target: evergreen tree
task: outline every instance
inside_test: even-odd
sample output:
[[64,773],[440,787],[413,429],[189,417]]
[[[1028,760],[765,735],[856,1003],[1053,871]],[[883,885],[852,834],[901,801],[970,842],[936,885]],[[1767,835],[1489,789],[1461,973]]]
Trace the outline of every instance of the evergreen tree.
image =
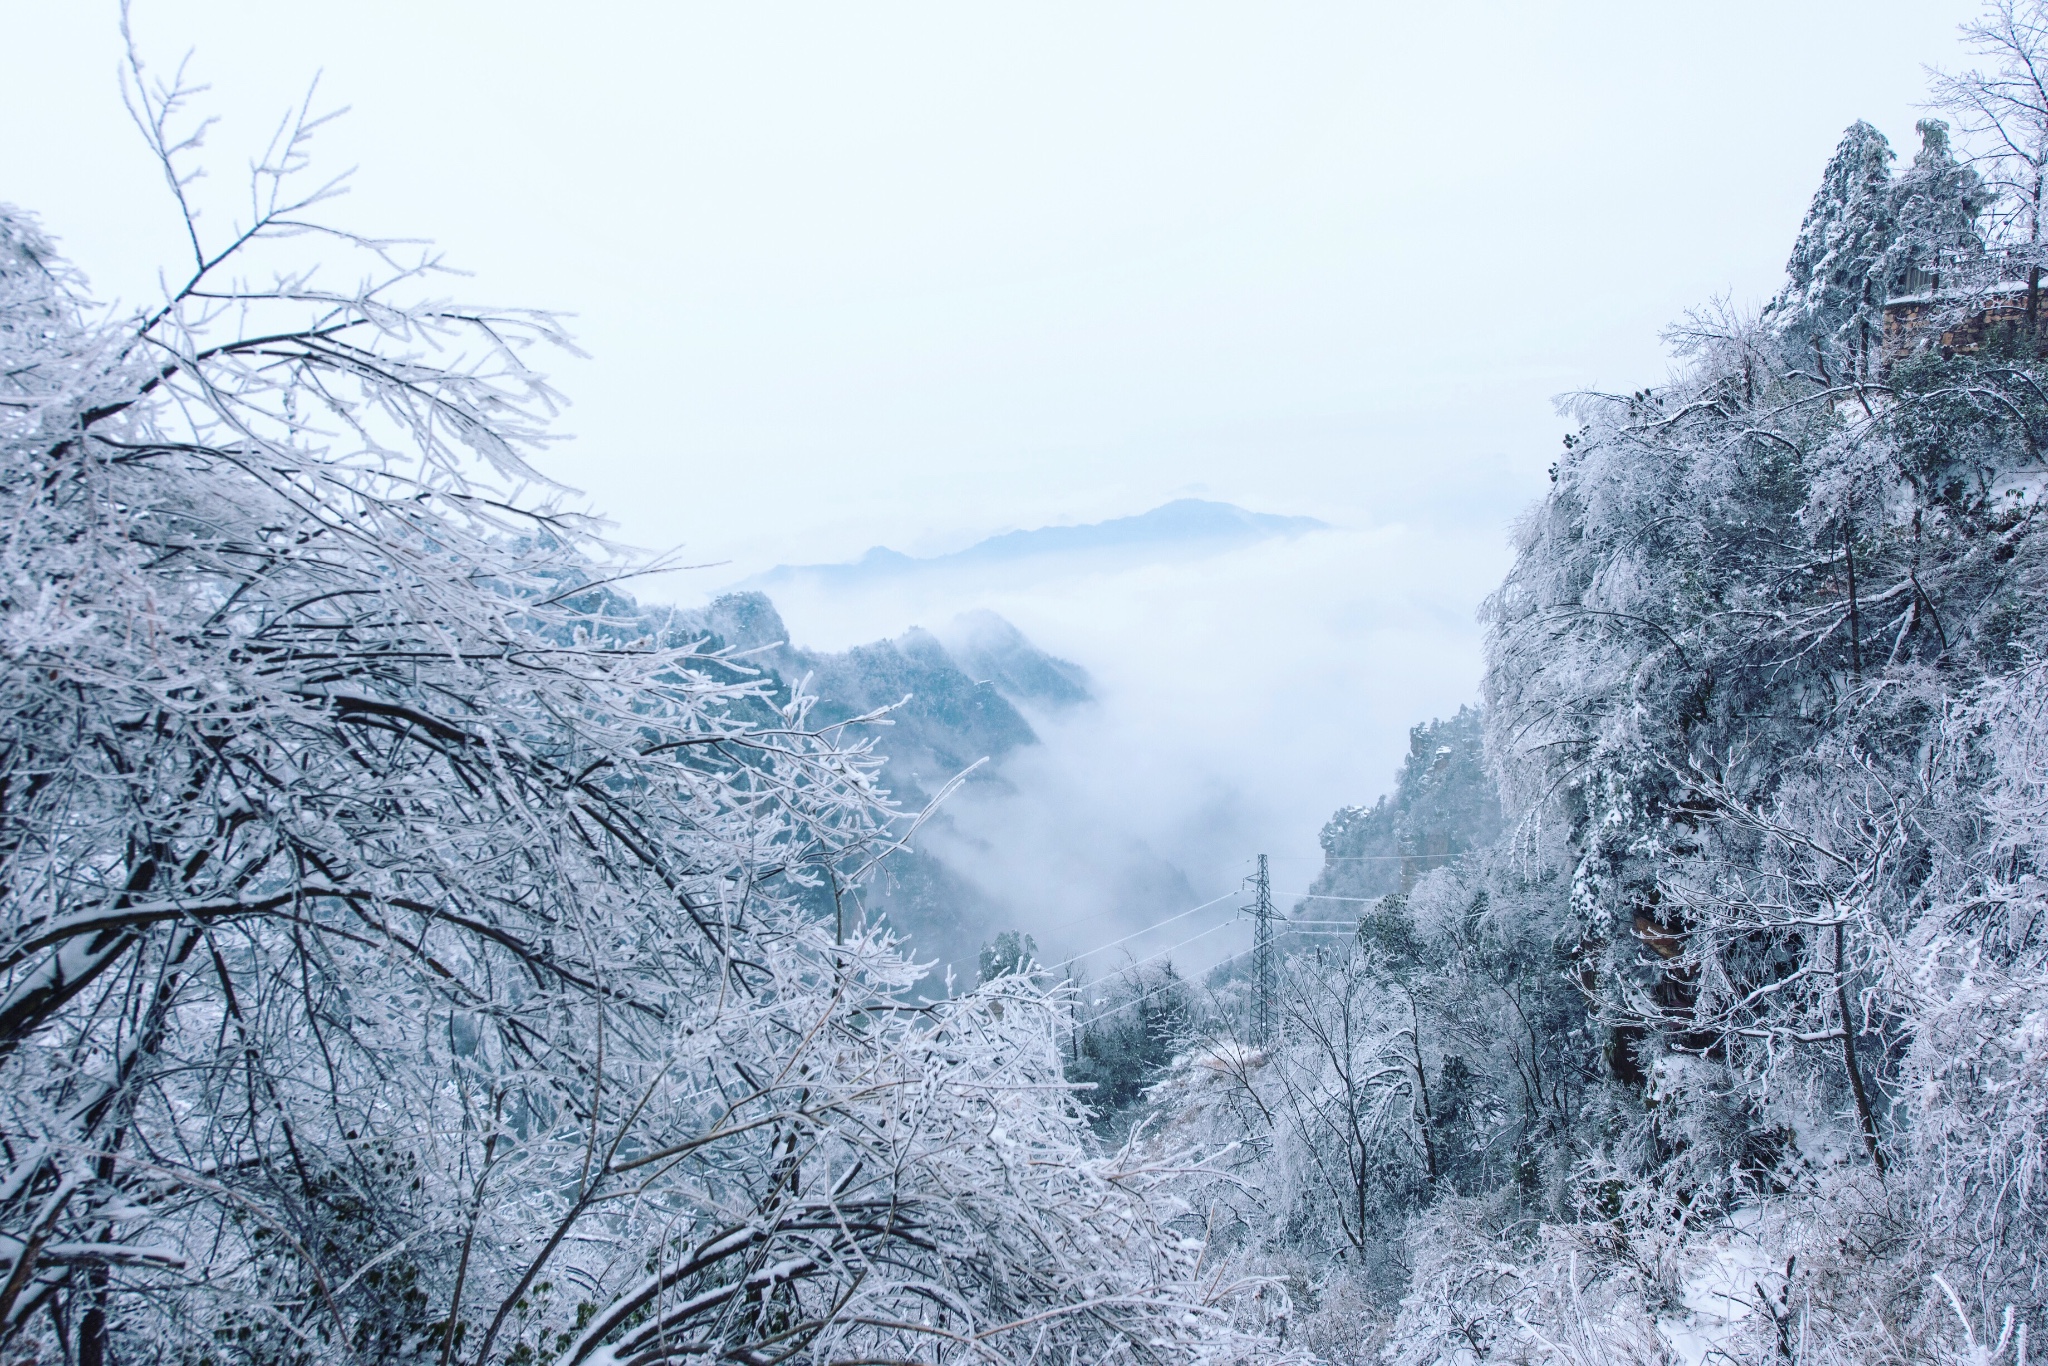
[[1938,290],[1981,261],[1986,249],[1977,221],[1991,198],[1977,170],[1957,160],[1950,143],[1948,125],[1940,119],[1922,119],[1916,126],[1923,142],[1911,165],[1899,176],[1892,190],[1895,235],[1880,271],[1888,295]]
[[1890,167],[1895,155],[1880,130],[1860,119],[1845,132],[1829,162],[1800,229],[1787,268],[1787,283],[1768,311],[1775,329],[1788,339],[1813,348],[1824,370],[1833,356],[1861,371],[1882,336],[1882,308],[1886,292],[1883,272],[1897,233]]
[[986,984],[1006,976],[1032,974],[1037,967],[1037,948],[1034,937],[1012,930],[1003,932],[981,946],[978,958],[979,983]]

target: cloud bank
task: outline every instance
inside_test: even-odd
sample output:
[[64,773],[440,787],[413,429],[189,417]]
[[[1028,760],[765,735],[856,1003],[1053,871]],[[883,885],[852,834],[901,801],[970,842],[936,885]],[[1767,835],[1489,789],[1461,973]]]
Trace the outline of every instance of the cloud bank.
[[[1474,699],[1481,665],[1476,605],[1500,577],[1509,556],[1504,536],[1392,525],[1300,531],[1188,553],[1185,545],[1109,564],[1089,550],[981,563],[970,556],[946,573],[784,576],[774,595],[798,645],[835,650],[923,625],[944,634],[955,616],[982,608],[1009,618],[1039,647],[1083,665],[1093,678],[1094,703],[1031,715],[1043,744],[1015,753],[1004,763],[1006,781],[960,792],[930,846],[1037,938],[1048,962],[1086,951],[1235,887],[1261,851],[1273,855],[1276,892],[1305,888],[1318,863],[1317,831],[1337,806],[1369,800],[1389,785],[1410,725]],[[1143,957],[1228,921],[1235,897],[1088,962],[1095,976],[1126,956]],[[1242,928],[1216,928],[1174,957],[1196,967],[1241,949]]]

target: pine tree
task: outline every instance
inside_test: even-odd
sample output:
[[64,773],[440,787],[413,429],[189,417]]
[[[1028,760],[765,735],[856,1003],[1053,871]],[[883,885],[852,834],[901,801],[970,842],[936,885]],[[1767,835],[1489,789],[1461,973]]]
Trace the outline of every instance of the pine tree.
[[1979,173],[1958,160],[1950,146],[1948,125],[1940,119],[1922,119],[1916,126],[1923,142],[1910,167],[1897,178],[1892,194],[1895,235],[1881,272],[1888,296],[1942,289],[1945,279],[1953,285],[1957,272],[1983,259],[1985,245],[1977,221],[1991,198]]
[[1835,354],[1862,371],[1882,334],[1883,270],[1898,232],[1890,169],[1895,154],[1881,132],[1861,119],[1847,128],[1825,170],[1787,263],[1787,284],[1767,312],[1775,329],[1788,340],[1813,346],[1823,370]]

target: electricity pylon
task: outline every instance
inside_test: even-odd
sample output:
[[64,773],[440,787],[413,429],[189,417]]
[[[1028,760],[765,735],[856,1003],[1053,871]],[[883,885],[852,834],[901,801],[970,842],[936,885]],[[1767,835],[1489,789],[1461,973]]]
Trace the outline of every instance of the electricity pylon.
[[1273,1041],[1276,1012],[1277,978],[1276,948],[1272,923],[1273,915],[1268,868],[1268,855],[1260,854],[1257,858],[1257,872],[1252,880],[1255,897],[1251,910],[1255,923],[1253,957],[1252,1043],[1258,1047],[1268,1047]]

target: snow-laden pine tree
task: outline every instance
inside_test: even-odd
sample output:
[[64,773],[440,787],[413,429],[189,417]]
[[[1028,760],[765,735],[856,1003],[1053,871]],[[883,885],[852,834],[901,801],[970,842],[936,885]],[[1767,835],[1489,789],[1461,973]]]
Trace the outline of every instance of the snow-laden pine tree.
[[[537,1364],[727,1362],[1219,1362],[1283,1356],[1238,1329],[1233,1299],[1156,1175],[1098,1156],[1060,1075],[1053,1001],[1025,977],[940,1006],[916,1004],[910,962],[871,928],[836,937],[803,903],[807,892],[842,893],[889,844],[895,820],[862,745],[808,725],[803,701],[765,709],[758,678],[730,655],[639,640],[604,591],[597,547],[528,462],[555,403],[530,356],[559,335],[548,317],[436,301],[429,264],[318,227],[297,182],[305,122],[257,168],[253,219],[213,240],[191,209],[180,91],[138,85],[139,110],[192,232],[184,282],[144,317],[104,317],[26,215],[0,211],[0,1323],[8,1359],[76,1362]],[[310,243],[356,285],[333,287],[303,263]]]
[[1981,259],[1986,248],[1977,221],[1992,200],[1977,171],[1954,156],[1946,122],[1931,117],[1916,124],[1923,143],[1910,165],[1897,178],[1892,188],[1894,237],[1878,271],[1888,297],[1923,292],[1938,296],[1946,276],[1951,290],[1958,281],[1982,278]]
[[1799,231],[1788,263],[1786,284],[1767,312],[1775,329],[1788,339],[1815,348],[1817,364],[1826,369],[1829,352],[1861,373],[1883,335],[1882,309],[1887,291],[1883,271],[1897,228],[1890,167],[1895,155],[1881,132],[1861,119],[1847,129],[1830,159]]

